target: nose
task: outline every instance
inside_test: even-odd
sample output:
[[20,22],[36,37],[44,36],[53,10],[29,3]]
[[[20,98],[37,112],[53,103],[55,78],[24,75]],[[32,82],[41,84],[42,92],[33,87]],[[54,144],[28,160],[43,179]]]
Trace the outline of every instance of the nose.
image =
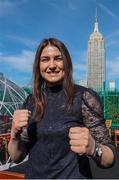
[[51,59],[49,63],[49,68],[52,70],[56,69],[56,65],[54,59]]

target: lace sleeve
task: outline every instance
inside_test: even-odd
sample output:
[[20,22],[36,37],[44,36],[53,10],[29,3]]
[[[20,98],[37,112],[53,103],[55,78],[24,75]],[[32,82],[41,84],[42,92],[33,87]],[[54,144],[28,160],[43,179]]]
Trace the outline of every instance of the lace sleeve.
[[92,136],[99,142],[103,144],[113,144],[108,132],[108,131],[106,127],[103,115],[103,108],[100,102],[99,96],[93,91],[91,89],[87,89],[89,90],[84,91],[82,99],[82,112],[83,122],[85,126],[89,129]]

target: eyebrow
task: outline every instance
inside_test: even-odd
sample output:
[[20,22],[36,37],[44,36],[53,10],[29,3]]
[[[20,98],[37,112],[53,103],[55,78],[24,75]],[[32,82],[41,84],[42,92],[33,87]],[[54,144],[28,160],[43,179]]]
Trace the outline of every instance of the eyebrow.
[[[50,56],[42,56],[39,58],[48,58]],[[62,55],[55,55],[57,56],[53,56],[56,57],[62,57]]]
[[54,57],[64,57],[61,55],[57,55]]
[[48,56],[42,56],[39,58],[46,58],[50,56]]

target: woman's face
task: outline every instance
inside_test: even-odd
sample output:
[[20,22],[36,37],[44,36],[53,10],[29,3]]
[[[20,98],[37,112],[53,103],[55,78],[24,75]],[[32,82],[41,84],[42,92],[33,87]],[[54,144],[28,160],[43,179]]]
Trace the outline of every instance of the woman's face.
[[61,53],[58,48],[52,45],[49,45],[45,47],[42,52],[40,58],[39,66],[40,68],[40,73],[43,78],[47,83],[50,86],[52,86],[60,84],[63,82],[64,74],[64,63],[63,58],[61,54]]

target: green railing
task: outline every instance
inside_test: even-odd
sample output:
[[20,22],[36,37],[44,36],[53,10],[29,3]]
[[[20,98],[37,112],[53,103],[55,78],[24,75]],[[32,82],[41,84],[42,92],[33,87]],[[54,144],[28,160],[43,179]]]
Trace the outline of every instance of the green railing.
[[99,95],[104,106],[104,115],[105,119],[112,119],[113,123],[116,124],[116,123],[119,124],[119,91],[116,90],[112,92],[113,91],[109,91],[107,88],[107,90],[100,92],[99,91]]

